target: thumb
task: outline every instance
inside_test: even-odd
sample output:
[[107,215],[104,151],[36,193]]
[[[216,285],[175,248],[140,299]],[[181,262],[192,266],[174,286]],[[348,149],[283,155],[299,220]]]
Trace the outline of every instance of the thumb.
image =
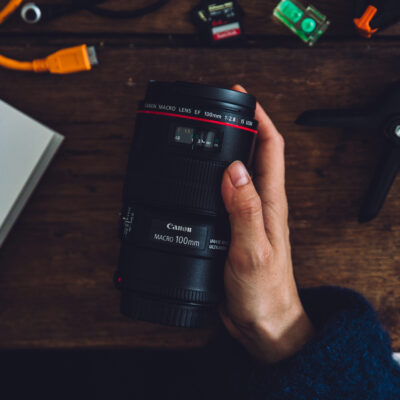
[[261,200],[244,165],[239,161],[234,161],[225,171],[222,182],[221,191],[225,206],[229,216],[231,227],[231,246],[241,248],[251,249],[259,246],[260,243],[265,243],[266,236],[263,219]]

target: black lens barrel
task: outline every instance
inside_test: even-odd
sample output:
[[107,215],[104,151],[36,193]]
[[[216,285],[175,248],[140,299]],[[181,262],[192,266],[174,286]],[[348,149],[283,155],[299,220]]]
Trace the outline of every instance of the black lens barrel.
[[122,243],[118,270],[116,274],[117,287],[122,291],[121,308],[122,313],[136,319],[183,327],[205,327],[214,324],[218,316],[217,307],[223,296],[223,270],[230,239],[229,222],[221,197],[220,188],[223,172],[228,165],[236,159],[249,166],[257,132],[254,117],[256,101],[254,97],[247,94],[200,84],[158,82],[150,81],[144,101],[140,105],[137,115],[135,134],[130,153],[124,189],[120,231]]

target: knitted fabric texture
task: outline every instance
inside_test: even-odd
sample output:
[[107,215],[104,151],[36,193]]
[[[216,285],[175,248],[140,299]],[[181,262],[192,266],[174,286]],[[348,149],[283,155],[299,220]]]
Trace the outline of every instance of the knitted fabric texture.
[[231,344],[231,357],[229,371],[229,385],[232,390],[231,398],[266,400],[270,399],[323,400],[357,399],[368,400],[392,399],[400,400],[400,367],[393,359],[389,336],[380,324],[372,307],[362,296],[350,290],[334,287],[323,287],[300,290],[300,296],[305,309],[316,329],[317,334],[302,350],[290,358],[272,365],[265,365],[253,360],[242,350]]

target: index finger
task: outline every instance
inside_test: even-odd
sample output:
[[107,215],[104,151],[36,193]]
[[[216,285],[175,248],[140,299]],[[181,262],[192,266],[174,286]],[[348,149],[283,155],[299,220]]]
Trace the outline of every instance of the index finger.
[[[258,122],[258,132],[254,163],[254,182],[264,206],[264,216],[266,220],[266,225],[271,222],[270,213],[276,214],[285,219],[287,218],[287,201],[285,187],[284,141],[282,137],[271,120],[257,101],[255,114],[255,118]],[[235,85],[232,89],[247,93],[245,89],[239,85]]]

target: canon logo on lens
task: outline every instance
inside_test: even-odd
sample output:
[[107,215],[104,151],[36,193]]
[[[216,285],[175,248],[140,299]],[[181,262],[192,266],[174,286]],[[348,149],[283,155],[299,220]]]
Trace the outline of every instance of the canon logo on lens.
[[174,223],[169,223],[166,225],[167,229],[172,230],[186,232],[192,232],[192,228],[190,227],[183,226],[172,224]]
[[[214,324],[218,319],[218,305],[223,297],[223,272],[230,236],[229,220],[220,194],[222,177],[227,166],[237,159],[250,166],[258,125],[254,119],[256,100],[251,95],[226,89],[197,84],[179,82],[175,83],[150,81],[148,85],[147,92],[136,113],[135,133],[130,151],[123,193],[123,204],[120,221],[121,248],[116,283],[121,292],[121,312],[131,318],[182,327],[206,327]],[[131,222],[126,230],[126,220]]]

